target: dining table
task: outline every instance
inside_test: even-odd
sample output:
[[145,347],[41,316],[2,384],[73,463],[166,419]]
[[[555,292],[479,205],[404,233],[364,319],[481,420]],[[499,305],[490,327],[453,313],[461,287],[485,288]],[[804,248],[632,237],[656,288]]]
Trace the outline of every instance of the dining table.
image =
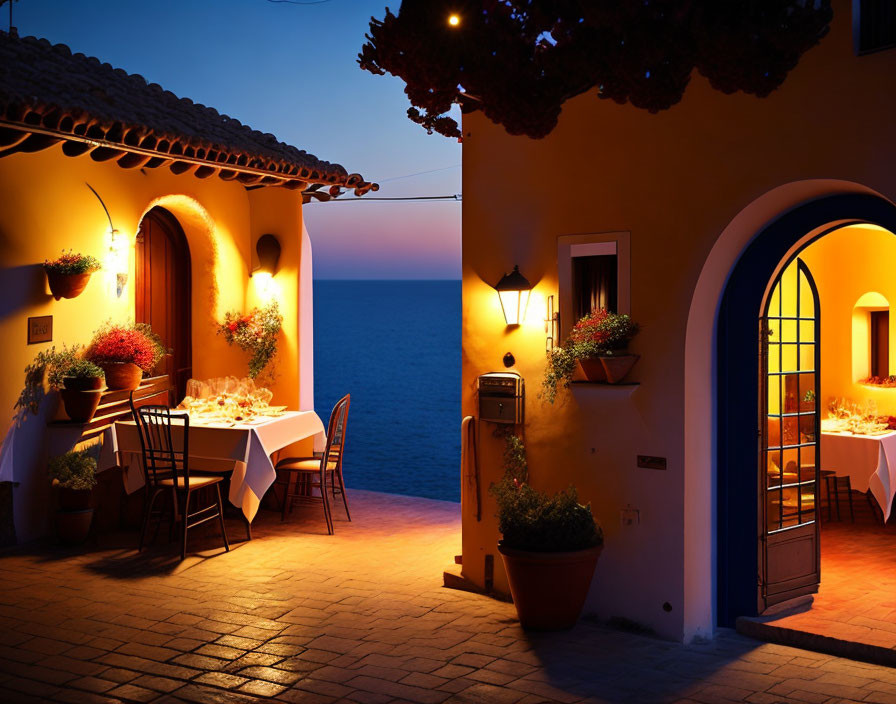
[[862,492],[870,491],[882,510],[885,523],[889,519],[896,490],[896,431],[870,435],[857,434],[839,430],[827,429],[823,420],[821,436],[821,458],[822,468],[835,471],[837,476],[849,476],[852,489]]
[[[326,434],[323,423],[315,411],[287,411],[274,417],[258,416],[246,421],[234,422],[191,415],[189,426],[189,452],[191,469],[230,473],[229,502],[241,510],[248,526],[254,518],[264,495],[276,480],[276,474],[272,455],[294,443],[311,437],[318,445]],[[144,487],[145,479],[142,465],[140,440],[135,420],[116,421],[106,432],[102,446],[114,455],[115,463],[123,468],[125,489],[128,495]],[[172,423],[172,433],[175,446],[182,446],[183,425]]]

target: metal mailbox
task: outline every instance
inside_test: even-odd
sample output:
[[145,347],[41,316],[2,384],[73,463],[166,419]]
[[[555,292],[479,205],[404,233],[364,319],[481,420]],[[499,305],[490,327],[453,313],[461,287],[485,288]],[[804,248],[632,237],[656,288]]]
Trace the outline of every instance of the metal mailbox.
[[480,420],[496,423],[507,424],[522,424],[524,420],[524,382],[520,375],[514,372],[492,372],[481,375],[478,379],[479,411]]

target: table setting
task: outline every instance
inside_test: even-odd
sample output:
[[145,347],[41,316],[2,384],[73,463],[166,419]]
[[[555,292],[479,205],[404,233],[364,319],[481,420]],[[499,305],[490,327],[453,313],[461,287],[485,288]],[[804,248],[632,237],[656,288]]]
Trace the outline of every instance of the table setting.
[[821,421],[821,459],[823,468],[835,471],[838,476],[848,476],[853,489],[862,492],[870,491],[882,510],[885,522],[889,519],[893,500],[896,495],[896,417],[879,415],[873,400],[861,405],[842,399],[833,399],[828,406],[828,418]]
[[[186,398],[171,412],[189,415],[189,443],[191,472],[230,472],[229,502],[241,510],[246,520],[250,523],[256,514],[263,496],[277,478],[271,455],[295,442],[314,437],[319,443],[325,435],[323,423],[314,411],[290,411],[284,406],[269,406],[274,394],[268,389],[256,386],[253,380],[233,377],[223,377],[203,381],[192,379],[188,381]],[[134,420],[117,421],[106,433],[104,444],[114,452],[118,464],[124,468],[125,490],[131,494],[145,485],[139,436]],[[181,445],[182,425],[172,425],[175,444]]]

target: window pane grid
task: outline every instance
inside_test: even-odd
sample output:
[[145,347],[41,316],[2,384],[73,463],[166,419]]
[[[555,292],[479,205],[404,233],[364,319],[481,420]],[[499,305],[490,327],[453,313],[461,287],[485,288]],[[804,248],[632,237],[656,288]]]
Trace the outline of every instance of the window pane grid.
[[815,358],[816,354],[814,297],[808,281],[797,261],[783,271],[773,290],[765,323],[767,327],[767,404],[766,453],[767,493],[766,504],[767,530],[773,532],[809,524],[815,521],[816,479],[815,457],[817,426]]

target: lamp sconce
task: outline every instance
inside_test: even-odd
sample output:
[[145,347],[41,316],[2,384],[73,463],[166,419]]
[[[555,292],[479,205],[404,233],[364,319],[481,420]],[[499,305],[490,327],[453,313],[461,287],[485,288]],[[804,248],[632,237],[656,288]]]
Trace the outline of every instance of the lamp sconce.
[[87,186],[99,201],[107,217],[109,224],[109,247],[106,264],[116,278],[116,297],[121,298],[128,280],[129,248],[128,238],[120,233],[113,225],[109,211],[99,194],[90,184],[85,182]]
[[499,296],[506,325],[511,326],[518,326],[524,320],[532,285],[520,272],[517,264],[511,273],[505,274],[495,286]]
[[266,273],[272,276],[276,273],[277,267],[281,252],[281,246],[276,236],[272,234],[264,234],[258,240],[256,244],[256,251],[258,259],[258,266],[253,269],[250,273],[250,277],[256,273]]

